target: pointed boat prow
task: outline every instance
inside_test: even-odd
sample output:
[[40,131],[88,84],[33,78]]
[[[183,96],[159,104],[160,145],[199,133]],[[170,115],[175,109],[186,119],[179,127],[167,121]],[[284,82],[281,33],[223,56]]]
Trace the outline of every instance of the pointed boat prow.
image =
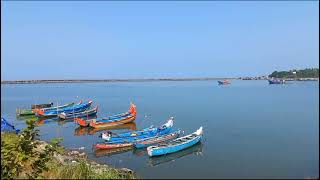
[[203,134],[203,127],[202,126],[194,133],[199,136]]

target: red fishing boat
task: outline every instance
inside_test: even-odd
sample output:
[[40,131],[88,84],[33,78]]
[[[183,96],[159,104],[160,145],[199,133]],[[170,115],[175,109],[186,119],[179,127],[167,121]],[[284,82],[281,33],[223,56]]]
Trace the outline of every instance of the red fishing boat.
[[224,80],[222,81],[218,81],[219,86],[220,85],[225,85],[230,84],[232,83],[228,80]]
[[97,145],[96,143],[94,147],[97,149],[109,149],[120,148],[129,147],[133,146],[133,143],[120,143],[118,144],[114,143],[116,144],[108,143],[98,143]]

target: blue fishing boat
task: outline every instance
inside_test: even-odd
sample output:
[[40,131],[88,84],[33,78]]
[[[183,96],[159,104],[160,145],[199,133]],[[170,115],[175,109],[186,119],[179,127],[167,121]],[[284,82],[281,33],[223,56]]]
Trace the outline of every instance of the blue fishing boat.
[[166,142],[167,141],[172,140],[178,137],[179,136],[181,131],[179,129],[178,131],[172,132],[172,133],[160,136],[151,137],[139,140],[134,143],[134,147],[137,148],[143,148],[160,143]]
[[95,108],[84,110],[86,111],[74,112],[68,112],[70,113],[63,112],[57,115],[61,119],[69,119],[76,118],[85,117],[89,117],[96,116],[98,110],[98,106],[95,107]]
[[92,103],[92,101],[87,101],[89,102],[79,104],[64,108],[44,111],[43,109],[40,109],[36,111],[36,115],[39,117],[55,117],[59,114],[64,112],[65,113],[71,113],[84,111],[90,107]]
[[[180,151],[175,153],[164,155],[166,156],[156,156],[152,158],[149,158],[148,162],[147,164],[154,167],[159,165],[162,164],[168,163],[172,161],[175,161],[186,156],[192,155],[193,154],[197,156],[200,155],[200,156],[202,155],[203,147],[203,143],[200,142],[191,147]],[[142,150],[141,148],[140,150]]]
[[[41,109],[43,111],[50,111],[54,110],[61,109],[68,107],[74,106],[76,103],[73,102],[63,105],[51,107],[40,107],[34,108],[34,112],[36,112],[40,110]],[[82,102],[82,101],[81,99],[79,103],[76,104],[81,104]]]
[[269,84],[285,84],[285,80],[281,79],[270,79],[268,80]]
[[146,138],[151,137],[162,135],[166,134],[171,132],[173,124],[173,118],[170,118],[166,123],[159,127],[152,127],[146,128],[142,130],[117,134],[110,131],[101,134],[101,138],[107,141],[114,143],[130,142],[134,142],[137,140]]
[[176,152],[190,147],[196,144],[201,141],[203,132],[203,128],[201,126],[197,131],[191,134],[174,140],[167,143],[163,143],[156,146],[149,146],[147,149],[148,154],[150,157],[154,156],[158,156]]
[[20,131],[21,130],[17,129],[11,124],[6,120],[3,118],[1,118],[1,132],[12,132],[19,133]]

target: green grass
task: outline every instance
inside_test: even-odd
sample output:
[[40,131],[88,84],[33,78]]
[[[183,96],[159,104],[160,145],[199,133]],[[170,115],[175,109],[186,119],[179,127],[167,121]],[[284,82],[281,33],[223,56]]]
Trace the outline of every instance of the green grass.
[[135,175],[129,174],[122,174],[116,169],[108,167],[107,166],[106,171],[100,172],[96,172],[92,166],[91,165],[87,165],[85,161],[81,161],[81,162],[73,164],[74,165],[60,165],[59,163],[55,162],[51,162],[49,166],[49,171],[44,173],[44,177],[51,179],[136,179]]
[[9,144],[17,144],[19,139],[18,135],[12,132],[4,132],[6,133],[1,132],[1,140]]

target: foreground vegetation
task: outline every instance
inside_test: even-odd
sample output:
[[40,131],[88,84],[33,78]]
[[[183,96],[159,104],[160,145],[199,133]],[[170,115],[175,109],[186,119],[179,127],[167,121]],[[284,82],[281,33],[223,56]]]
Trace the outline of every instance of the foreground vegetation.
[[271,75],[270,73],[269,77],[280,78],[319,78],[319,69],[317,68],[308,68],[301,70],[297,70],[281,71],[274,71]]
[[60,162],[57,158],[58,156],[66,151],[63,147],[58,144],[63,140],[61,139],[54,139],[49,143],[42,144],[38,139],[39,135],[39,130],[36,130],[33,121],[27,121],[27,128],[23,129],[22,133],[17,135],[17,134],[9,132],[1,133],[1,179],[15,179],[19,178],[40,179],[114,179],[132,179],[136,177],[133,174],[127,173],[114,168],[97,164],[97,167],[91,163],[86,159],[82,159],[78,161],[72,161],[72,163],[65,164]]

